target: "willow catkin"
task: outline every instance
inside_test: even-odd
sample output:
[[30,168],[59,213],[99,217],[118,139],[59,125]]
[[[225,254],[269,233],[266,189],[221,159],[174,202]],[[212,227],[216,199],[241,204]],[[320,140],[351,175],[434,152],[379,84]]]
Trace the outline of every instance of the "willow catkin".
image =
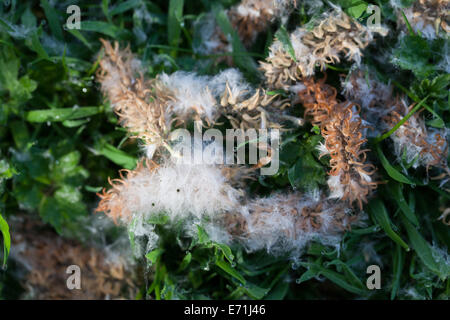
[[[272,88],[287,89],[298,80],[302,77],[312,76],[317,65],[322,71],[329,64],[340,63],[342,56],[349,61],[353,61],[359,64],[363,55],[362,50],[367,47],[373,39],[373,31],[350,17],[338,8],[332,11],[324,14],[321,19],[315,22],[315,26],[311,30],[304,27],[298,27],[294,32],[290,34],[290,39],[294,53],[295,59],[288,51],[285,45],[280,40],[276,40],[271,46],[269,55],[265,62],[261,62],[261,68],[265,75],[267,84]],[[384,29],[379,28],[375,32],[381,32],[384,36]]]
[[256,89],[249,85],[237,69],[227,69],[214,76],[204,76],[191,72],[179,71],[169,75],[162,73],[154,79],[148,79],[143,76],[140,64],[128,48],[120,50],[117,41],[114,46],[102,39],[105,55],[101,60],[97,76],[104,94],[111,101],[114,111],[119,117],[119,121],[132,135],[141,139],[149,159],[161,145],[169,149],[168,144],[169,134],[176,126],[191,121],[200,121],[207,126],[213,126],[221,116],[228,118],[234,128],[251,129],[281,128],[280,122],[288,119],[298,125],[302,125],[302,120],[286,115],[283,110],[290,104],[286,100],[280,99],[278,95],[267,95],[265,89]]
[[372,190],[376,189],[377,183],[372,181],[371,175],[375,172],[375,167],[367,161],[367,149],[362,148],[366,141],[363,135],[363,127],[358,108],[353,102],[339,102],[336,97],[337,93],[335,88],[325,83],[326,78],[316,81],[312,77],[303,81],[304,88],[299,90],[298,94],[305,109],[305,117],[310,118],[312,123],[319,126],[325,142],[321,149],[321,156],[329,154],[331,158],[328,185],[331,192],[330,197],[346,200],[352,205],[355,201],[361,210]]
[[101,85],[101,90],[111,102],[115,113],[119,116],[119,121],[131,133],[142,139],[145,144],[158,146],[162,145],[169,128],[169,123],[164,102],[155,98],[151,90],[151,85],[149,80],[145,79],[140,70],[140,65],[139,60],[135,59],[128,46],[125,50],[120,50],[117,42],[112,46],[110,42],[101,39],[105,51],[105,55],[100,61],[100,67],[97,73],[97,78]]
[[[15,231],[12,240],[15,249],[10,257],[26,270],[24,286],[26,299],[63,299],[131,299],[135,297],[138,291],[139,282],[126,258],[115,253],[114,257],[109,257],[104,249],[86,245],[82,245],[76,241],[62,238],[52,230],[47,228],[43,223],[25,216],[17,216],[11,222]],[[73,264],[81,268],[81,290],[68,290],[66,269]]]
[[[344,84],[344,95],[362,106],[367,121],[374,127],[379,128],[377,134],[381,134],[389,130],[405,117],[414,106],[414,104],[409,106],[406,102],[408,98],[394,95],[392,86],[384,84],[364,74],[364,69],[359,69],[352,72]],[[416,112],[393,133],[389,138],[393,141],[394,149],[394,153],[399,160],[404,159],[408,162],[415,168],[421,165],[427,168],[436,167],[448,173],[447,157],[448,153],[448,144],[446,140],[446,133],[445,129],[430,128],[426,124],[421,112]]]
[[447,37],[450,33],[450,0],[417,0],[409,8],[397,8],[397,21],[399,26],[403,31],[407,31],[407,25],[402,13],[404,13],[407,20],[415,32],[420,32],[426,39],[435,39],[439,37]]
[[231,234],[233,239],[241,244],[249,251],[265,250],[274,255],[290,253],[296,255],[311,241],[315,240],[328,245],[337,245],[345,231],[350,230],[352,224],[356,223],[361,217],[353,212],[345,203],[329,199],[319,193],[313,194],[291,193],[275,193],[267,197],[252,199],[238,211],[233,214],[220,216],[221,222],[225,229]]
[[[282,19],[289,16],[289,14],[297,5],[297,0],[243,0],[225,11],[232,27],[236,32],[243,45],[248,48],[254,43],[260,33],[268,29],[273,22],[278,19]],[[200,36],[201,42],[198,46],[193,49],[199,53],[208,55],[215,54],[221,54],[232,51],[231,39],[225,34],[221,28],[215,21],[216,20],[212,13],[199,21],[198,32]],[[233,64],[231,55],[217,58],[217,62],[225,60],[229,65]]]

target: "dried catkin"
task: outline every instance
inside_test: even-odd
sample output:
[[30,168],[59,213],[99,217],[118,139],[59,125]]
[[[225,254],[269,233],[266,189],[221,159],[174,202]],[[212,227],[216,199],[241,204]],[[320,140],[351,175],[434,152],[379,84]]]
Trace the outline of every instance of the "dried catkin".
[[102,92],[105,94],[112,104],[114,111],[119,117],[119,122],[133,134],[142,139],[145,144],[158,146],[162,145],[165,138],[169,131],[170,125],[165,106],[163,101],[156,99],[150,89],[151,87],[150,81],[145,79],[140,70],[140,63],[133,56],[129,47],[121,51],[117,42],[113,46],[107,41],[101,39],[105,51],[105,55],[100,61],[100,67],[97,73],[97,78],[101,85]]
[[250,200],[247,205],[243,206],[239,212],[222,216],[222,223],[235,240],[240,242],[248,251],[266,250],[273,255],[290,253],[295,254],[302,250],[307,243],[314,240],[330,245],[336,245],[345,231],[349,230],[351,225],[359,220],[360,216],[353,214],[352,210],[342,202],[328,199],[319,193],[307,195],[299,193],[290,193],[284,194],[276,193],[268,197]]
[[416,32],[420,32],[426,39],[435,39],[439,37],[447,37],[450,33],[450,1],[446,0],[417,0],[409,8],[399,8],[394,2],[393,6],[397,8],[397,20],[400,28],[406,32],[407,30],[407,25],[402,13],[402,10],[412,28]]
[[[349,99],[361,105],[363,109],[364,116],[371,125],[380,129],[377,133],[380,134],[391,129],[402,119],[406,116],[414,105],[408,106],[406,97],[394,96],[392,86],[384,84],[375,80],[369,76],[365,76],[364,68],[353,71],[343,85],[344,89],[343,94]],[[415,168],[421,165],[427,168],[434,167],[438,167],[448,173],[447,157],[448,153],[448,144],[446,140],[446,130],[427,127],[424,119],[420,112],[416,112],[401,126],[393,133],[390,137],[394,145],[394,153],[400,162],[403,158]]]
[[173,220],[187,218],[191,216],[199,219],[203,216],[212,216],[224,212],[233,211],[237,207],[242,196],[242,191],[232,185],[235,178],[242,179],[239,173],[229,167],[224,167],[216,165],[197,164],[179,159],[165,159],[160,166],[152,161],[141,161],[135,170],[120,170],[120,179],[109,180],[112,188],[99,194],[101,200],[96,210],[104,213],[115,221],[127,224],[137,215],[148,217],[164,212]]
[[[42,223],[24,216],[17,216],[12,222],[15,231],[12,238],[13,248],[11,252],[11,258],[15,260],[19,266],[24,268],[26,272],[26,281],[24,285],[25,292],[22,298],[31,299],[87,299],[133,299],[138,291],[138,281],[124,257],[115,256],[113,260],[109,260],[103,249],[90,246],[84,246],[76,241],[61,238],[53,230],[49,229]],[[69,290],[67,286],[67,276],[66,269],[72,265],[80,266],[81,274],[81,290]]]
[[301,125],[303,120],[287,115],[282,111],[290,104],[285,100],[280,99],[278,95],[267,95],[265,90],[252,88],[237,69],[227,69],[214,76],[203,76],[190,72],[179,71],[169,75],[162,73],[154,79],[146,79],[140,70],[140,63],[133,56],[129,49],[120,50],[117,41],[114,46],[102,39],[105,55],[100,61],[100,67],[97,76],[104,94],[111,102],[115,112],[119,117],[120,123],[128,129],[130,133],[142,140],[148,156],[151,160],[156,150],[161,146],[168,147],[168,137],[171,131],[180,124],[197,120],[201,121],[207,126],[213,125],[222,116],[228,118],[234,128],[249,129],[281,128],[281,122],[287,119],[297,125]]
[[[258,35],[269,27],[274,20],[286,18],[292,10],[296,8],[297,4],[297,0],[243,0],[225,12],[231,24],[244,46],[248,48],[254,43]],[[215,19],[211,13],[199,21],[200,25],[198,29],[200,35],[201,43],[194,49],[201,54],[219,54],[232,51],[232,47],[230,39],[224,34],[219,26],[215,23]],[[220,58],[217,61],[226,60],[230,66],[233,62],[229,56]]]
[[341,10],[337,8],[332,11],[323,15],[320,20],[316,21],[312,30],[305,27],[298,27],[294,32],[290,34],[290,39],[294,53],[295,59],[289,52],[285,45],[278,39],[271,45],[269,55],[266,59],[266,62],[261,62],[261,68],[265,75],[267,83],[270,87],[287,90],[290,86],[303,77],[313,76],[316,66],[319,66],[323,71],[327,64],[332,64],[339,63],[343,55],[346,60],[355,62],[359,64],[363,55],[362,50],[367,47],[373,39],[373,33],[377,32],[385,35],[384,29],[380,28],[373,31],[350,17]]
[[325,83],[326,78],[316,81],[312,77],[303,81],[304,88],[297,92],[305,109],[305,117],[310,119],[313,124],[320,127],[321,133],[325,140],[324,146],[321,147],[321,156],[328,154],[331,158],[328,185],[331,192],[330,197],[346,200],[351,204],[357,201],[360,210],[372,191],[376,189],[377,183],[372,181],[371,175],[375,172],[375,167],[367,161],[367,149],[361,149],[367,140],[363,136],[363,127],[357,105],[350,102],[339,102],[336,97],[337,93],[335,88]]

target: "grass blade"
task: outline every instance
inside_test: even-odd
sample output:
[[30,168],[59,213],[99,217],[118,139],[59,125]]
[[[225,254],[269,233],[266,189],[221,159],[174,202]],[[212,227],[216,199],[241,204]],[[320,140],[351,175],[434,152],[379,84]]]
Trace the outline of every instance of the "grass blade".
[[[178,47],[180,41],[181,29],[181,24],[183,13],[184,0],[170,0],[169,4],[168,21],[168,42],[170,46]],[[176,56],[177,51],[175,49],[171,54],[172,56]]]
[[50,29],[52,33],[58,40],[63,41],[64,39],[61,24],[58,19],[58,14],[55,9],[51,6],[47,0],[41,0],[41,7],[44,9],[45,15],[48,21]]
[[413,185],[416,184],[413,182],[401,173],[391,165],[383,153],[379,144],[376,144],[376,150],[380,160],[384,168],[390,177],[399,182],[400,182]]
[[391,239],[401,246],[406,250],[409,251],[409,247],[393,229],[392,229],[390,220],[386,209],[382,201],[378,199],[373,199],[369,204],[369,210],[375,222],[381,226],[381,227]]
[[26,121],[33,122],[48,122],[46,121],[55,122],[60,122],[68,120],[71,120],[88,117],[102,112],[104,108],[98,107],[82,107],[78,108],[62,108],[46,110],[35,110],[27,112],[25,116]]
[[409,239],[414,250],[417,254],[420,259],[425,265],[427,267],[432,271],[438,275],[443,281],[447,275],[443,275],[440,269],[438,264],[433,257],[433,253],[432,249],[428,243],[421,235],[417,230],[406,218],[402,217],[402,221],[408,234]]
[[393,250],[393,277],[391,295],[390,297],[392,301],[396,296],[397,293],[399,289],[400,283],[404,262],[404,258],[405,258],[400,246],[396,244],[396,248],[394,252]]
[[5,268],[7,259],[9,255],[11,243],[11,239],[9,229],[9,227],[6,221],[2,216],[0,213],[0,230],[2,234],[3,238],[3,268]]

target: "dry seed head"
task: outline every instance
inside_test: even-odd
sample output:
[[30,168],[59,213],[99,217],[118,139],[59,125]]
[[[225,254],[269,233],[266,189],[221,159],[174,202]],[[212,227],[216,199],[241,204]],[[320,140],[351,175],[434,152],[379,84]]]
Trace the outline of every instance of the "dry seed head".
[[[399,122],[411,109],[413,105],[408,107],[405,97],[395,97],[392,93],[393,89],[391,85],[387,85],[377,81],[369,76],[365,76],[365,69],[360,69],[352,72],[344,85],[344,90],[343,94],[348,98],[361,105],[363,109],[364,116],[375,127],[380,128],[378,135],[389,130]],[[420,112],[416,112],[401,126],[390,136],[394,144],[394,152],[399,160],[405,157],[408,163],[414,162],[413,167],[416,168],[421,164],[427,168],[432,167],[439,167],[448,173],[447,157],[448,151],[448,144],[446,140],[446,130],[427,127],[423,118]]]
[[97,73],[97,78],[101,85],[101,89],[111,102],[115,112],[119,117],[119,122],[132,133],[143,140],[145,144],[158,146],[162,145],[169,128],[169,119],[167,114],[165,105],[155,98],[150,90],[151,86],[151,82],[145,79],[138,69],[138,64],[128,48],[120,50],[117,41],[113,47],[108,41],[101,39],[105,51],[105,55],[100,61],[100,67]]
[[397,11],[397,19],[399,26],[403,31],[407,31],[406,22],[402,14],[402,10],[404,12],[407,19],[414,31],[419,32],[427,39],[435,39],[442,36],[444,37],[448,37],[450,33],[450,1],[446,0],[417,0],[409,8],[399,8]]
[[110,181],[112,188],[100,194],[101,200],[96,211],[103,212],[115,221],[120,221],[126,224],[130,223],[133,217],[139,216],[148,217],[162,213],[166,213],[171,220],[186,218],[191,216],[198,218],[205,216],[212,216],[221,213],[235,210],[242,195],[240,190],[231,185],[235,177],[242,178],[238,172],[215,165],[210,165],[189,163],[172,159],[165,159],[163,164],[159,166],[153,162],[149,161],[140,163],[135,170],[120,170],[120,179],[115,179]]
[[282,254],[288,252],[295,253],[302,250],[307,243],[314,239],[332,245],[338,243],[343,232],[350,229],[350,225],[358,220],[358,216],[350,214],[351,210],[343,203],[327,199],[319,194],[311,195],[303,195],[299,193],[282,194],[278,193],[265,198],[259,198],[252,200],[238,212],[234,214],[223,215],[222,222],[232,237],[244,245],[249,252],[264,249],[273,254]]
[[[237,33],[244,46],[248,48],[254,43],[259,33],[267,29],[274,20],[279,19],[286,19],[291,11],[297,7],[297,0],[243,0],[226,11],[229,20],[233,28]],[[202,39],[200,48],[196,48],[198,52],[204,54],[219,54],[232,51],[231,40],[222,31],[220,27],[216,24],[212,15],[203,19],[199,31]],[[232,60],[229,56],[218,59],[218,61],[225,60],[230,65],[232,65]]]
[[303,81],[305,88],[298,92],[301,102],[305,108],[305,118],[309,117],[314,125],[318,125],[321,129],[321,133],[325,140],[324,146],[328,152],[322,152],[323,156],[327,153],[331,156],[328,183],[331,192],[330,197],[345,200],[352,204],[356,202],[361,210],[366,199],[376,187],[377,183],[372,181],[371,175],[375,172],[375,167],[366,160],[368,150],[362,148],[366,140],[363,136],[363,125],[356,105],[349,102],[339,102],[336,97],[337,93],[335,88],[325,83],[326,77],[316,82],[312,77]]
[[[290,36],[290,40],[295,53],[295,60],[290,56],[282,43],[277,39],[270,48],[270,53],[265,62],[261,63],[261,68],[264,72],[269,86],[273,88],[279,88],[286,89],[302,77],[307,77],[313,75],[316,66],[320,66],[321,70],[325,69],[326,64],[332,64],[339,63],[343,55],[347,61],[353,61],[359,64],[362,56],[362,50],[367,47],[373,39],[373,32],[369,29],[347,15],[341,9],[337,8],[332,11],[323,15],[321,20],[316,22],[315,26],[312,30],[302,27],[297,28]],[[377,31],[385,35],[384,28]]]

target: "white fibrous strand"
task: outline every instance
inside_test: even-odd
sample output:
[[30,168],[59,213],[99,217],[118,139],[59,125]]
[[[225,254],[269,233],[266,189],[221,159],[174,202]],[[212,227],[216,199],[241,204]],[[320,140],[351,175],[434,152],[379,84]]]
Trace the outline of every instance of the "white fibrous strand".
[[363,50],[373,41],[374,33],[380,33],[384,36],[387,31],[381,27],[377,29],[373,30],[361,24],[357,21],[350,17],[339,8],[336,8],[331,11],[323,14],[320,19],[314,22],[314,27],[310,29],[306,27],[298,27],[295,31],[290,34],[290,41],[294,52],[290,52],[289,46],[278,39],[276,39],[270,48],[270,52],[265,62],[261,62],[261,68],[265,75],[267,83],[271,88],[283,89],[287,90],[291,84],[292,85],[303,77],[308,77],[314,75],[316,66],[319,66],[321,70],[325,69],[327,64],[335,64],[340,62],[342,58],[348,61],[353,61],[359,64],[363,55]]

